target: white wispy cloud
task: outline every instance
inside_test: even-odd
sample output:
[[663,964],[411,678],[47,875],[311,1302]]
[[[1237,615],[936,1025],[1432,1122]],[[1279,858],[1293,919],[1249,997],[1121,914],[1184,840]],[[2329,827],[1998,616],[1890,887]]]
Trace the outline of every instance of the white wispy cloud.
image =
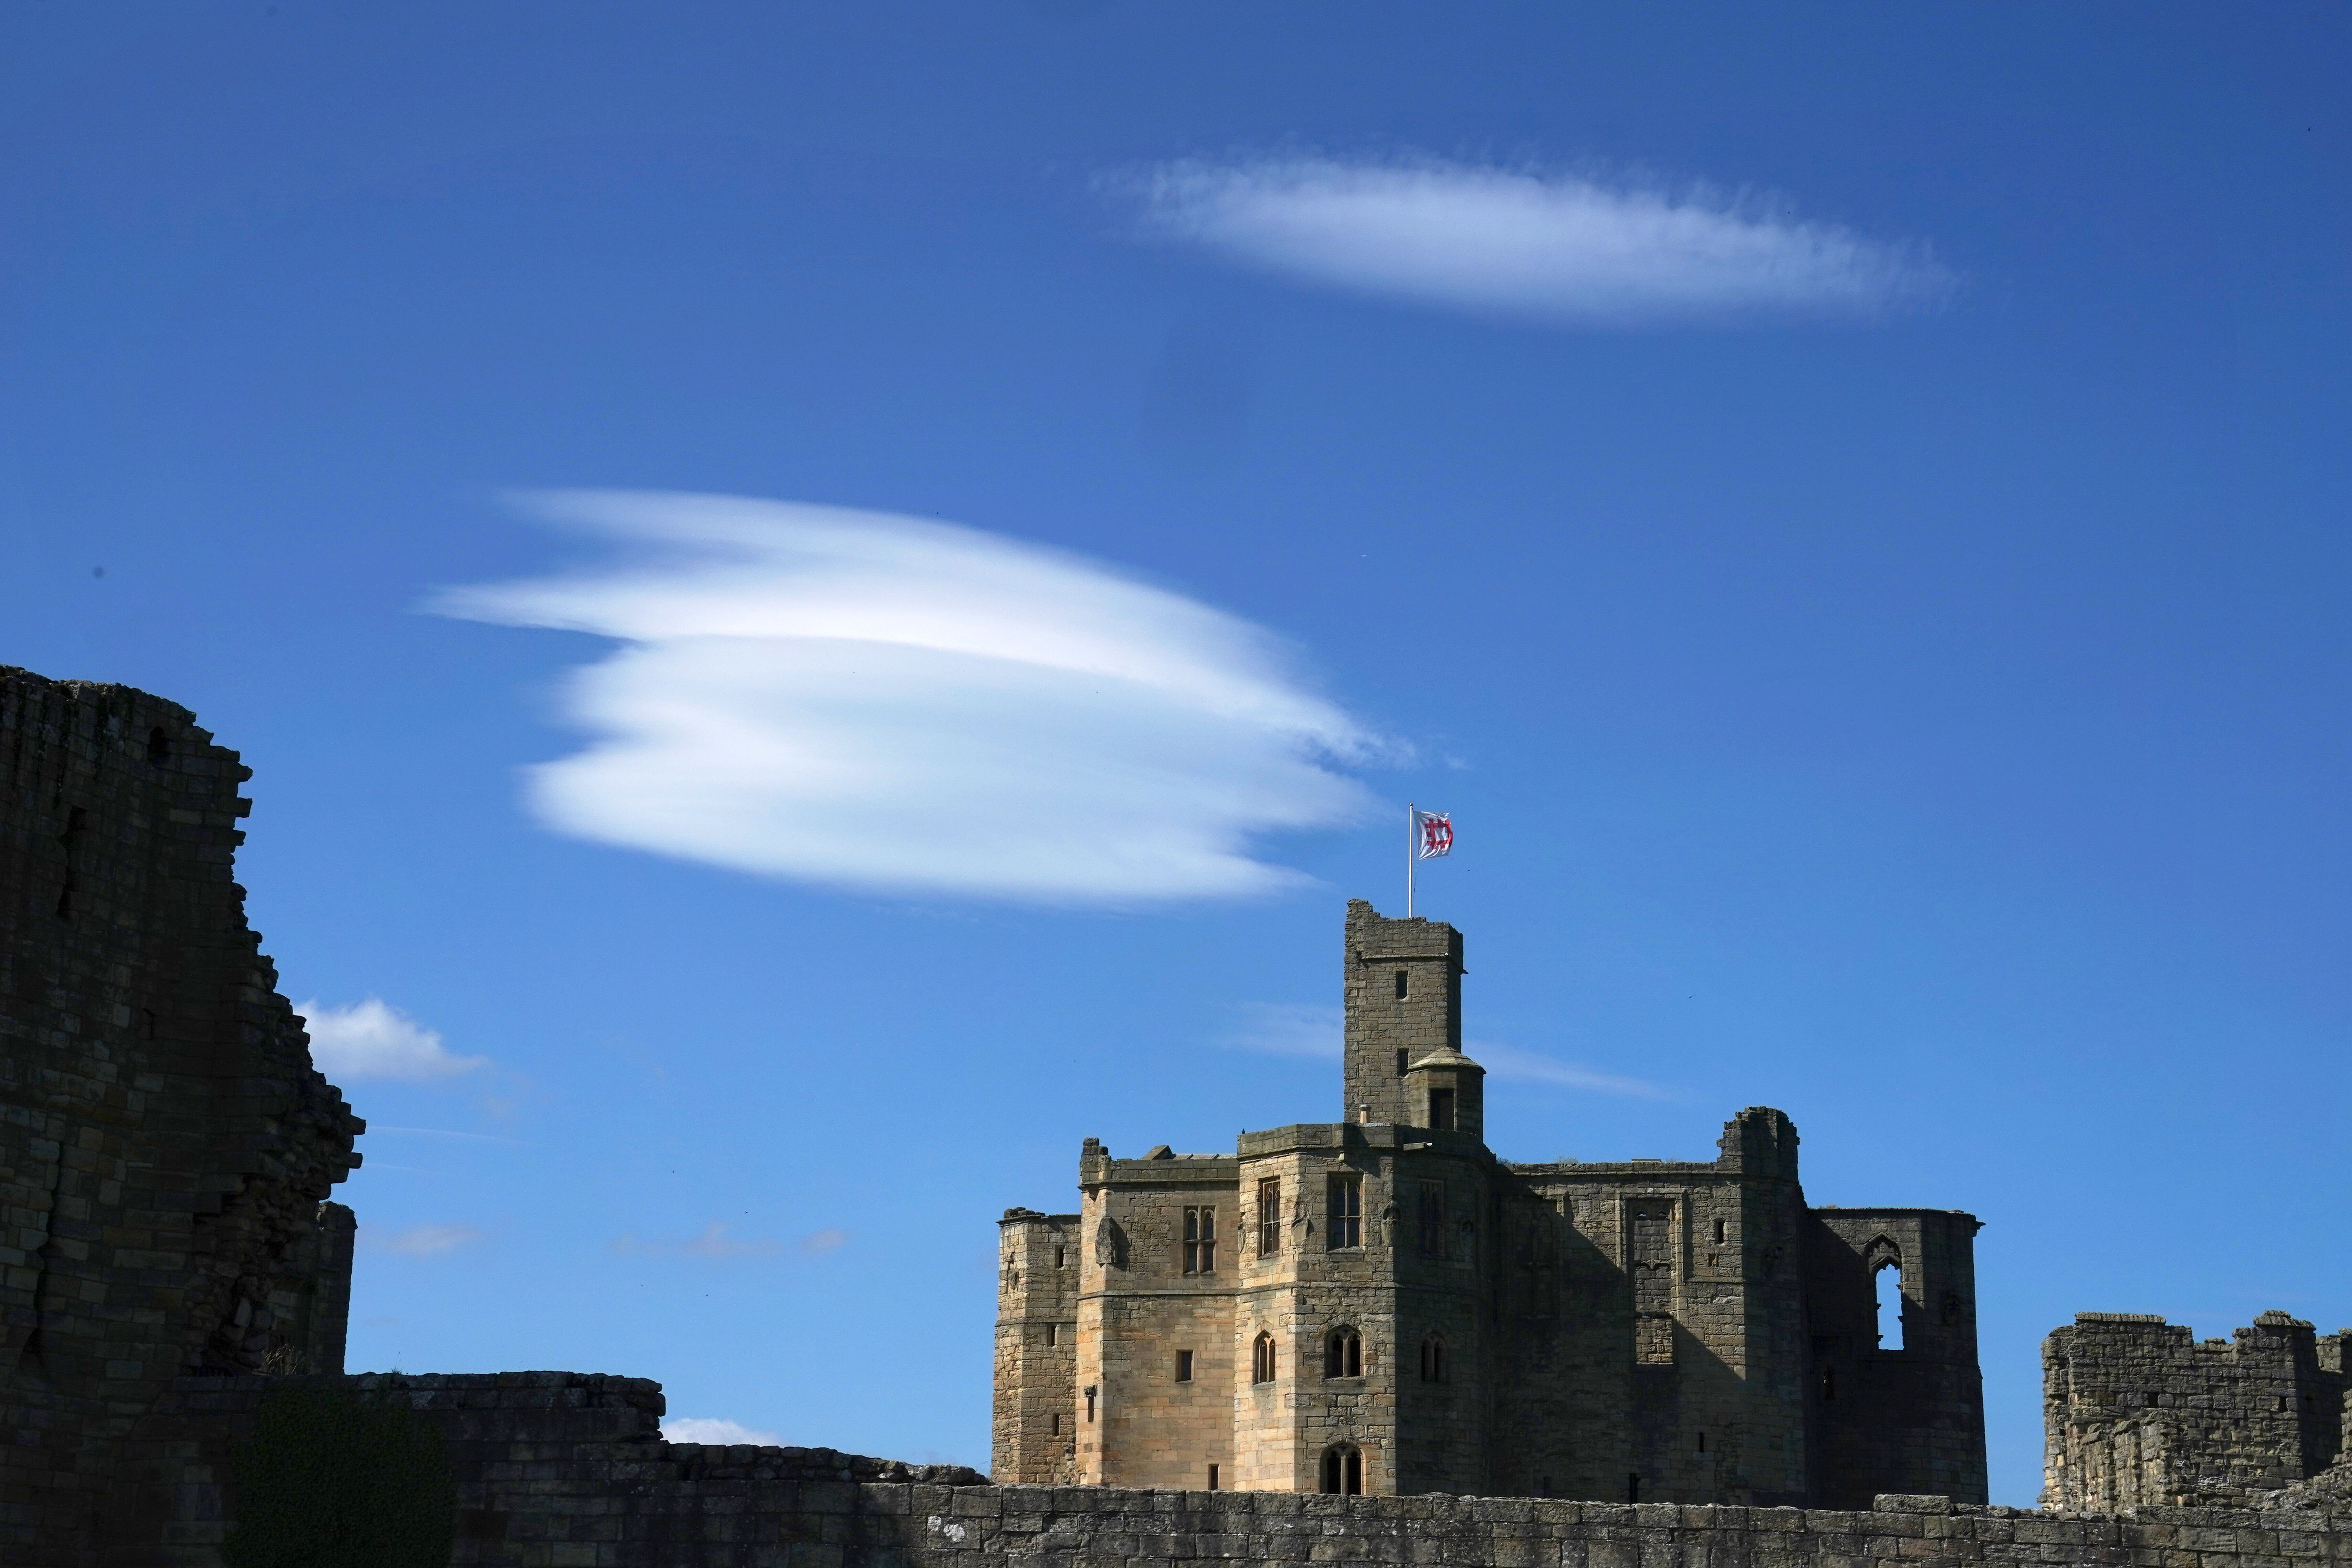
[[1167,163],[1118,184],[1141,205],[1146,231],[1296,277],[1375,295],[1575,325],[1614,326],[1770,314],[1868,316],[1939,302],[1957,281],[1922,246],[1873,240],[1837,225],[1794,219],[1771,200],[1575,174],[1430,159],[1355,160],[1307,156]]
[[1241,1005],[1241,1022],[1224,1042],[1238,1047],[1275,1055],[1339,1060],[1344,1052],[1344,1020],[1341,1008],[1325,1005],[1287,1004],[1252,1003]]
[[1499,1079],[1548,1084],[1598,1093],[1637,1098],[1662,1099],[1670,1097],[1664,1088],[1643,1079],[1601,1072],[1491,1040],[1465,1041],[1464,1051],[1488,1069],[1489,1076]]
[[751,1445],[763,1447],[781,1447],[782,1439],[778,1433],[746,1426],[731,1419],[701,1417],[671,1417],[661,1422],[660,1432],[664,1440],[674,1443],[727,1446]]
[[1255,625],[1096,562],[953,524],[840,508],[703,495],[571,491],[527,498],[541,514],[617,540],[626,558],[572,575],[446,592],[432,603],[440,613],[496,623],[591,632],[625,645],[570,679],[564,708],[594,739],[579,753],[532,770],[528,798],[542,822],[569,835],[761,873],[864,889],[1082,904],[1265,894],[1307,880],[1255,853],[1257,835],[1349,826],[1366,817],[1370,797],[1342,768],[1384,753],[1379,738],[1299,679],[1283,645]]
[[[775,1237],[739,1237],[731,1234],[731,1226],[712,1220],[697,1235],[683,1238],[640,1237],[633,1233],[622,1235],[608,1245],[609,1250],[621,1255],[659,1258],[685,1258],[720,1262],[778,1257],[786,1251],[786,1244]],[[824,1227],[802,1237],[791,1248],[803,1256],[821,1257],[840,1249],[849,1239],[849,1233],[837,1227]]]
[[483,1231],[464,1224],[442,1225],[420,1224],[385,1234],[380,1227],[362,1226],[358,1237],[362,1243],[375,1249],[419,1258],[441,1256],[485,1239]]
[[424,1026],[404,1012],[373,996],[345,1007],[322,1006],[315,998],[296,1004],[295,1011],[306,1020],[314,1061],[320,1072],[338,1082],[370,1079],[423,1082],[461,1075],[486,1066],[488,1058],[459,1056],[447,1051],[440,1033]]
[[[1224,1039],[1228,1046],[1271,1054],[1339,1061],[1344,1055],[1344,1013],[1339,1007],[1314,1005],[1254,1003],[1244,1005],[1240,1023]],[[1667,1098],[1665,1089],[1643,1079],[1601,1072],[1492,1040],[1465,1040],[1463,1050],[1486,1068],[1491,1079],[1548,1084],[1600,1093],[1643,1098]]]

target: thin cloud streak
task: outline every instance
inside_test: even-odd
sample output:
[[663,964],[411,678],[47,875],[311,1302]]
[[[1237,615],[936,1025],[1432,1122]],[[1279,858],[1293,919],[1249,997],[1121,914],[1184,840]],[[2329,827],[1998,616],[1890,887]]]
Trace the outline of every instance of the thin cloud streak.
[[1767,315],[1872,317],[1940,303],[1958,282],[1921,245],[1874,241],[1836,225],[1794,219],[1758,200],[1553,173],[1433,160],[1349,161],[1311,156],[1168,163],[1118,184],[1140,205],[1145,234],[1206,248],[1276,272],[1368,294],[1580,327],[1623,327]]
[[1644,1079],[1601,1072],[1490,1040],[1465,1041],[1465,1052],[1487,1068],[1491,1077],[1511,1081],[1539,1083],[1616,1096],[1660,1100],[1672,1098],[1664,1088]]
[[625,645],[570,679],[563,706],[593,738],[584,751],[530,771],[528,800],[545,826],[576,837],[776,877],[884,893],[1084,905],[1265,895],[1307,883],[1306,876],[1260,858],[1252,841],[1263,834],[1351,826],[1370,813],[1370,794],[1341,769],[1389,754],[1383,741],[1300,679],[1283,644],[1251,623],[1080,557],[950,524],[876,512],[730,497],[572,490],[528,498],[541,515],[617,541],[627,557],[598,571],[442,593],[428,607],[450,616],[515,626],[592,632]]
[[387,1235],[375,1226],[361,1226],[359,1240],[370,1248],[417,1258],[439,1257],[485,1239],[484,1233],[471,1226],[458,1225],[415,1225]]
[[[1241,1024],[1223,1041],[1228,1046],[1265,1054],[1337,1061],[1344,1055],[1344,1015],[1339,1007],[1314,1005],[1254,1003],[1243,1005]],[[1492,1040],[1465,1040],[1463,1050],[1486,1068],[1490,1078],[1509,1081],[1539,1083],[1602,1094],[1651,1099],[1672,1098],[1664,1089],[1645,1079],[1601,1072]]]

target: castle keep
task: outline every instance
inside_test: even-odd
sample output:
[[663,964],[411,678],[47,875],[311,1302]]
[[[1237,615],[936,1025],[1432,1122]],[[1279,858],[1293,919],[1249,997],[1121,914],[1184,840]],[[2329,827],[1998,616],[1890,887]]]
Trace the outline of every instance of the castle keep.
[[[1461,1050],[1463,937],[1441,921],[1385,918],[1355,900],[1345,923],[1342,1117],[1242,1135],[1234,1152],[1116,1158],[1093,1139],[1082,1145],[1077,1214],[1009,1210],[1002,1223],[992,1468],[1000,1482],[1308,1492],[1547,1496],[1614,1501],[1871,1507],[1874,1494],[1937,1494],[1980,1504],[1987,1487],[1972,1258],[1977,1219],[1954,1210],[1808,1207],[1799,1184],[1796,1130],[1780,1111],[1751,1107],[1726,1125],[1715,1161],[1516,1164],[1498,1160],[1484,1142],[1484,1070]],[[1901,1348],[1880,1342],[1874,1277],[1887,1269],[1901,1282]]]

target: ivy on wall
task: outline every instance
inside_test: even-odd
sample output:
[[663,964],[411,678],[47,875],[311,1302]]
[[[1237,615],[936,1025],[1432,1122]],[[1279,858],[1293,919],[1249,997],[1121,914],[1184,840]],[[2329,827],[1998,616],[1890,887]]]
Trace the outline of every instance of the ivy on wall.
[[227,1568],[446,1568],[451,1558],[457,1496],[448,1457],[440,1432],[404,1401],[367,1399],[348,1389],[280,1386],[265,1396],[257,1409],[254,1437],[235,1454],[236,1524],[221,1549]]

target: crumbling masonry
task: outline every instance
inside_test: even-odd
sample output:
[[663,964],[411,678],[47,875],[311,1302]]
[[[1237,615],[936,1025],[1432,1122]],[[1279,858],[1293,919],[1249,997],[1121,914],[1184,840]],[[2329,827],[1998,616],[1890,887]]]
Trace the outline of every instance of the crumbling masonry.
[[[1001,1481],[1273,1491],[1540,1496],[1623,1501],[1868,1507],[1878,1493],[1934,1494],[1982,1503],[1987,1488],[1970,1215],[1938,1209],[1809,1207],[1799,1186],[1796,1130],[1780,1111],[1749,1108],[1726,1126],[1713,1162],[1505,1163],[1483,1142],[1484,1070],[1461,1051],[1463,939],[1448,924],[1384,918],[1359,900],[1346,915],[1342,976],[1346,1037],[1341,1120],[1243,1134],[1234,1153],[1118,1159],[1089,1139],[1078,1160],[1079,1213],[1008,1212],[1002,1223],[992,1468]],[[1881,1342],[1874,1279],[1886,1269],[1901,1282],[1901,1347]]]
[[0,668],[0,1556],[13,1562],[65,1561],[104,1539],[141,1539],[172,1505],[143,1431],[184,1377],[341,1371],[352,1228],[351,1211],[322,1200],[358,1162],[352,1142],[362,1125],[310,1063],[305,1035],[246,923],[231,866],[247,770],[177,706],[124,687],[58,682]]
[[2227,1340],[2195,1341],[2189,1329],[2147,1314],[2084,1313],[2044,1342],[2045,1507],[2102,1512],[2151,1505],[2242,1506],[2292,1491],[2331,1492],[2352,1506],[2352,1328],[2319,1337],[2311,1323],[2268,1310]]

